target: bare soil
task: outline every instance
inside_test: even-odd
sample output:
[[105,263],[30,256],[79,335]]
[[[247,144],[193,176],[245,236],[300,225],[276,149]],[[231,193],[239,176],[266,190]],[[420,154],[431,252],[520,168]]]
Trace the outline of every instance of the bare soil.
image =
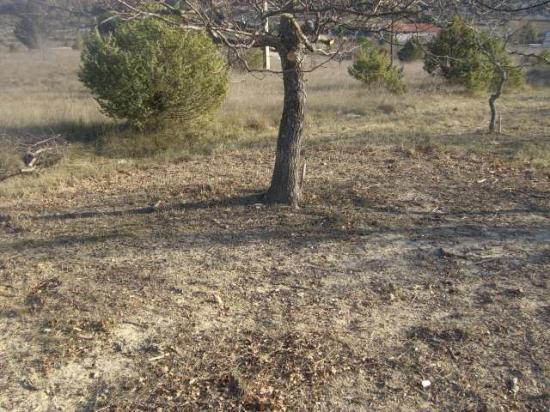
[[208,156],[187,156],[168,165],[120,170],[103,178],[82,179],[57,191],[0,199],[0,410],[64,411],[187,410],[446,411],[549,410],[550,310],[548,279],[550,268],[550,178],[549,171],[503,160],[496,156],[444,150],[429,146],[407,149],[397,146],[335,141],[311,146],[307,152],[309,174],[303,208],[264,207],[254,196],[267,186],[273,157],[270,148],[239,150]]

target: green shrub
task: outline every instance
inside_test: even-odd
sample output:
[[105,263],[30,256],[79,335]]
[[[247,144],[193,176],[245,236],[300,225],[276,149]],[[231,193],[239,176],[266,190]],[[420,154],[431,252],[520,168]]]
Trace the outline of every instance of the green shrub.
[[406,89],[403,80],[403,74],[400,69],[391,65],[391,59],[388,52],[373,45],[373,43],[367,39],[361,39],[360,48],[354,59],[353,65],[348,70],[350,75],[367,85],[375,85],[382,86],[394,93],[401,93]]
[[114,12],[103,12],[96,16],[96,24],[97,24],[96,28],[100,35],[104,36],[113,33],[116,29],[117,26],[121,21]]
[[506,84],[508,88],[518,88],[523,82],[524,74],[520,67],[515,66],[511,57],[506,51],[504,42],[498,38],[477,30],[467,25],[462,18],[457,17],[427,45],[427,52],[424,59],[424,67],[427,72],[440,74],[449,81],[462,85],[472,92],[481,92],[495,89],[500,79],[498,64],[505,69],[508,75],[508,80]]
[[228,69],[217,48],[205,34],[194,31],[184,31],[154,18],[117,23],[114,30],[102,35],[98,32],[93,33],[86,39],[81,59],[80,79],[91,91],[105,113],[114,118],[127,119],[131,125],[139,129],[152,129],[164,126],[166,120],[177,121],[188,125],[218,108],[226,95],[228,83]]
[[398,53],[399,59],[404,62],[411,62],[417,60],[423,59],[424,54],[423,50],[417,38],[413,37],[407,41]]

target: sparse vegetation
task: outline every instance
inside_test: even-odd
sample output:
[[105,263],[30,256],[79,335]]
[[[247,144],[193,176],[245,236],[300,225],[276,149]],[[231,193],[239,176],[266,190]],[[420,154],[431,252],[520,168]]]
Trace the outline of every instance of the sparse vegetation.
[[[258,195],[269,184],[283,96],[278,75],[251,75],[238,70],[230,74],[230,90],[219,111],[201,120],[198,128],[170,127],[145,133],[104,115],[88,90],[78,81],[79,55],[74,49],[45,49],[39,53],[17,51],[0,55],[0,180],[23,167],[21,155],[31,143],[57,134],[68,143],[32,175],[16,175],[0,183],[0,410],[16,410],[264,410],[545,411],[547,402],[546,383],[550,359],[548,352],[548,190],[550,181],[549,88],[527,86],[514,95],[501,96],[505,131],[498,136],[484,133],[486,103],[453,84],[425,73],[420,62],[405,63],[401,74],[409,92],[403,94],[388,93],[384,87],[365,91],[347,71],[353,63],[332,61],[307,76],[307,93],[304,204],[298,209],[261,204]],[[326,61],[319,58],[305,61],[306,69]]]
[[131,125],[139,129],[157,129],[169,122],[178,122],[183,127],[189,127],[191,122],[201,118],[218,108],[223,101],[227,90],[228,70],[218,50],[204,34],[191,31],[186,32],[173,28],[164,22],[152,19],[119,23],[114,31],[105,34],[93,33],[86,41],[82,56],[82,66],[79,76],[83,83],[90,89],[105,113],[112,117],[128,120]]

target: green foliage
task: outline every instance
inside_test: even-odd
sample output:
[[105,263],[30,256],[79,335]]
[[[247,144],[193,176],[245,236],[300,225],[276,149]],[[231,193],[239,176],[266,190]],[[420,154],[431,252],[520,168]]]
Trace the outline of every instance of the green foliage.
[[114,30],[102,35],[97,32],[92,34],[86,39],[81,58],[80,80],[91,90],[104,112],[114,118],[127,119],[131,125],[139,129],[150,129],[162,127],[167,119],[188,125],[210,113],[220,106],[227,92],[228,80],[228,69],[217,48],[205,34],[192,31],[184,31],[154,18],[117,23]]
[[399,59],[404,62],[409,62],[421,59],[423,58],[424,54],[423,50],[418,40],[414,37],[413,37],[407,41],[403,47],[398,53]]
[[97,29],[100,35],[105,36],[114,32],[120,20],[115,13],[111,12],[104,12],[96,17]]
[[405,86],[403,80],[403,74],[400,69],[391,65],[391,59],[388,52],[373,45],[373,43],[367,39],[362,39],[359,51],[355,57],[353,65],[348,70],[350,75],[368,85],[375,85],[382,86],[394,93],[400,93],[405,91]]
[[498,85],[500,78],[500,67],[507,72],[508,78],[506,85],[509,89],[517,88],[522,85],[524,78],[523,70],[515,65],[511,57],[507,52],[503,41],[498,38],[477,30],[467,25],[461,17],[455,17],[449,26],[440,32],[437,37],[430,42],[427,47],[427,52],[424,59],[424,69],[431,74],[439,74],[450,81],[464,86],[472,92],[480,92],[492,90]]

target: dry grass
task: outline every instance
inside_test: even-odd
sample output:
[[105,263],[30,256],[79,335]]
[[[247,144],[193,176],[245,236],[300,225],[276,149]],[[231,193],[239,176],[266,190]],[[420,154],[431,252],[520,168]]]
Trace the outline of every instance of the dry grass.
[[[428,135],[433,136],[468,133],[485,129],[488,115],[487,105],[484,97],[472,97],[444,86],[441,82],[425,76],[420,63],[407,64],[405,71],[410,93],[399,96],[390,95],[380,90],[366,89],[347,74],[347,64],[330,63],[328,67],[308,75],[308,134],[311,139],[329,134],[337,134],[345,137],[355,134],[377,137],[391,135]],[[75,74],[78,66],[78,53],[67,48],[33,53],[25,52],[8,54],[0,61],[2,96],[0,104],[0,129],[20,137],[51,131],[62,132],[73,140],[84,140],[112,127],[112,123],[99,113],[97,105],[78,81]],[[282,101],[281,81],[277,75],[250,75],[237,73],[232,77],[230,94],[225,105],[211,126],[216,138],[222,142],[229,140],[256,141],[272,137],[276,134]],[[526,89],[522,94],[506,96],[501,103],[505,132],[514,133],[524,130],[532,134],[543,134],[549,126],[546,104],[548,88]]]
[[[66,159],[38,179],[29,180],[23,187],[18,180],[4,183],[0,189],[0,195],[14,195],[22,191],[41,193],[54,192],[65,184],[72,185],[83,176],[95,176],[100,180],[113,171],[133,168],[137,164],[156,164],[173,161],[186,154],[207,154],[236,148],[274,146],[282,100],[279,76],[254,76],[236,73],[232,78],[231,91],[223,108],[215,118],[189,130],[174,129],[158,135],[143,135],[121,130],[119,125],[101,115],[96,104],[76,78],[78,53],[70,49],[58,49],[42,53],[10,53],[0,64],[3,75],[0,82],[3,97],[0,101],[0,133],[8,137],[3,141],[32,141],[57,132],[73,143]],[[497,151],[511,159],[546,167],[550,164],[548,134],[550,123],[546,101],[548,88],[528,89],[520,95],[506,96],[501,102],[505,135],[493,140],[480,137],[486,127],[488,113],[484,98],[474,98],[443,86],[439,81],[426,77],[419,62],[405,67],[410,93],[400,96],[389,95],[383,91],[366,89],[347,74],[347,64],[332,63],[326,68],[308,75],[308,117],[306,131],[308,146],[329,142],[355,142],[363,144],[395,144],[414,151],[416,146],[442,146],[459,150]],[[10,156],[8,168],[14,169],[14,157]]]
[[[2,89],[13,103],[35,90],[37,98],[27,100],[26,111],[4,112],[6,98],[0,101],[0,129],[12,139],[32,139],[55,130],[72,142],[64,159],[38,176],[17,177],[0,183],[0,410],[264,410],[543,411],[547,409],[550,359],[547,348],[550,318],[548,294],[549,250],[548,89],[532,90],[503,99],[506,134],[497,137],[477,131],[486,127],[484,102],[428,82],[416,65],[407,68],[413,92],[397,97],[363,89],[338,66],[310,75],[307,157],[308,167],[304,208],[262,207],[254,198],[269,182],[280,101],[279,80],[234,76],[231,94],[219,117],[200,134],[201,142],[166,150],[161,135],[151,148],[164,149],[149,157],[129,157],[148,143],[145,136],[115,135],[116,127],[93,110],[93,102],[71,77],[78,61],[72,51],[58,51],[62,56],[45,60],[23,94],[14,82],[24,76],[16,60],[31,62],[27,53],[2,64]],[[58,96],[77,96],[71,106],[42,84],[51,69],[67,79]],[[83,137],[103,129],[100,144],[85,143]],[[48,110],[48,97],[60,111]],[[426,390],[420,384],[427,378],[433,384]]]
[[[81,179],[52,193],[2,201],[0,292],[3,366],[1,406],[8,410],[82,409],[137,410],[208,410],[301,410],[545,410],[549,360],[545,345],[548,339],[548,175],[524,167],[519,170],[494,157],[457,156],[438,151],[409,153],[398,148],[351,144],[328,144],[312,148],[308,155],[311,173],[307,183],[306,206],[299,211],[262,207],[240,199],[268,184],[271,149],[231,151],[206,157],[194,156],[168,166],[126,169],[97,178]],[[421,380],[430,379],[433,388],[422,391]],[[143,206],[163,200],[158,209]],[[518,378],[518,391],[507,383]]]
[[99,113],[97,105],[79,82],[76,73],[80,56],[74,51],[67,48],[42,51],[3,54],[0,63],[2,98],[0,104],[0,128],[7,132],[24,136],[32,133],[36,130],[46,131],[51,130],[62,130],[68,133],[106,123],[106,118]]

